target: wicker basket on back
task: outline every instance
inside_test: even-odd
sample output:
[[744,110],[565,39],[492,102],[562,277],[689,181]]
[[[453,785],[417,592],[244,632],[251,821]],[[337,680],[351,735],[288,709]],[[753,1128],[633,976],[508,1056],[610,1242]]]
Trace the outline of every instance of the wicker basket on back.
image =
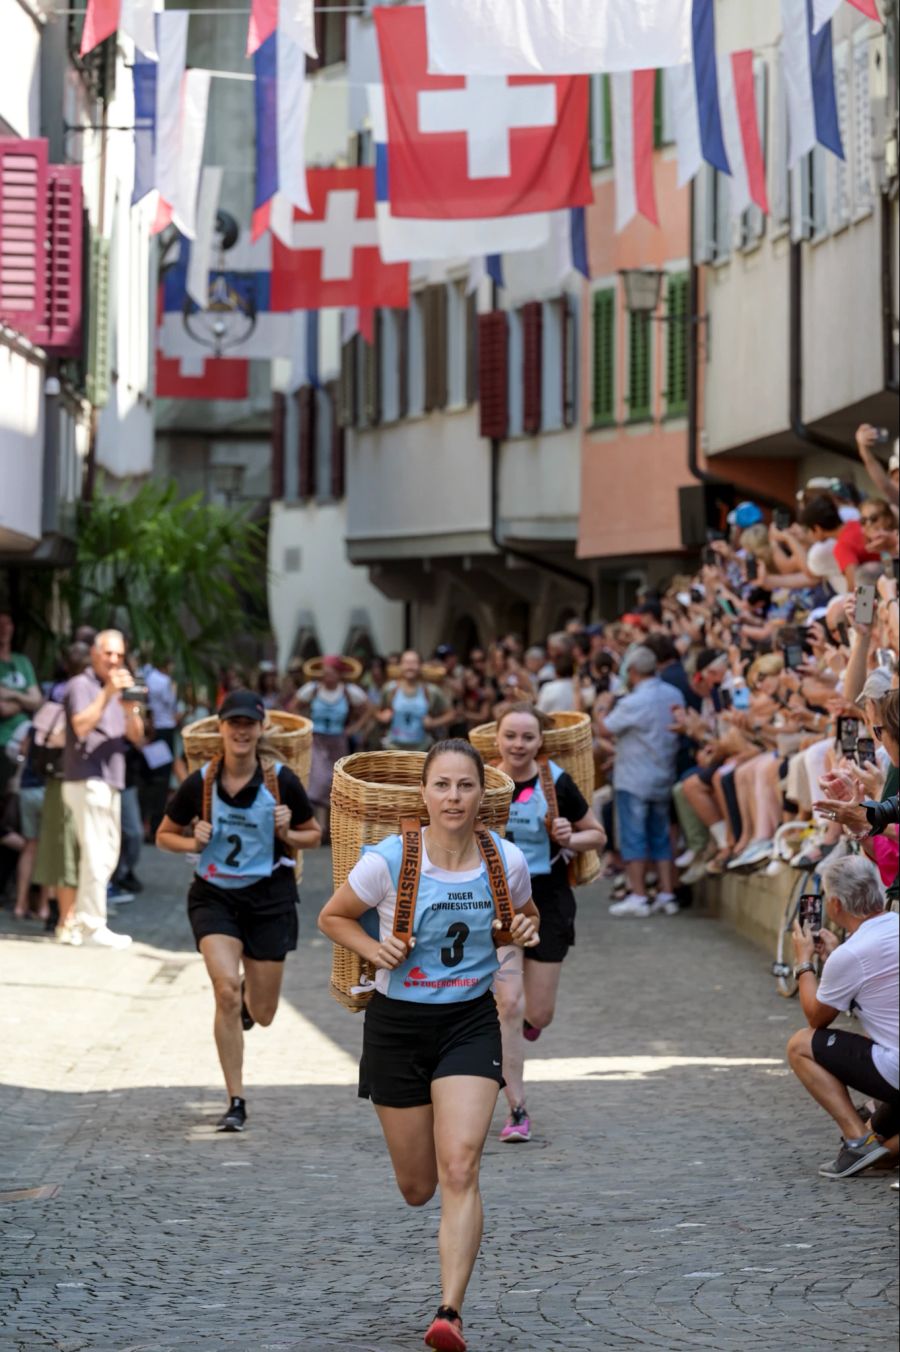
[[[447,678],[448,674],[445,667],[439,663],[425,662],[421,665],[420,678],[423,682],[440,686]],[[389,680],[396,681],[401,678],[401,668],[399,664],[392,663],[387,666],[387,675]]]
[[[355,753],[336,762],[331,797],[332,870],[335,890],[344,883],[358,859],[363,846],[376,844],[399,830],[400,818],[418,815],[424,825],[429,821],[420,790],[425,753],[389,750]],[[365,1008],[372,991],[354,989],[371,982],[375,973],[362,958],[339,945],[334,945],[330,990],[335,999],[355,1013]],[[501,833],[506,824],[514,783],[502,772],[488,765],[480,819],[489,828]]]
[[[586,713],[558,712],[548,715],[554,725],[544,733],[543,753],[568,773],[590,805],[594,791],[593,735],[590,717]],[[488,764],[499,759],[496,722],[491,722],[472,729],[470,733],[470,740]],[[574,862],[576,886],[584,885],[599,877],[601,860],[594,850],[576,854]]]
[[[290,767],[305,785],[309,779],[312,751],[312,722],[302,716],[271,710],[267,714],[264,730],[264,755]],[[222,754],[222,739],[218,727],[218,719],[213,715],[182,728],[182,737],[188,768],[192,773]],[[298,851],[296,866],[296,877],[299,882],[303,871],[303,853]]]

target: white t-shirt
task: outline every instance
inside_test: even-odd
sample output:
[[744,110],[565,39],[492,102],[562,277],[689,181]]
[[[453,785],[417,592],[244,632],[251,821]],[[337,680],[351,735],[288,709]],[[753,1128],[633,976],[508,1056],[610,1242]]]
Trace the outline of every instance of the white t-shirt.
[[[536,703],[537,709],[544,713],[567,712],[575,710],[574,682],[572,678],[559,678],[548,682],[541,687]],[[593,704],[595,697],[594,687],[582,687],[581,704],[583,709],[589,709]]]
[[824,578],[838,595],[848,594],[849,586],[835,557],[835,539],[829,539],[814,543],[809,549],[807,555],[807,569],[816,577]]
[[297,698],[300,703],[310,704],[317,695],[325,704],[336,704],[345,694],[352,707],[359,707],[367,702],[367,695],[360,686],[352,683],[344,683],[333,689],[329,689],[322,683],[315,681],[310,681],[303,685],[297,692]]
[[[378,910],[380,938],[382,942],[392,934],[397,895],[387,861],[378,852],[370,851],[361,857],[349,874],[348,882],[356,896],[367,906]],[[500,840],[506,870],[511,902],[515,910],[521,910],[532,897],[532,884],[526,859],[519,847],[505,840]],[[482,867],[461,871],[450,871],[437,868],[430,860],[423,839],[422,856],[422,874],[435,880],[452,884],[462,884],[476,880],[482,872]],[[390,973],[379,969],[375,975],[376,989],[387,994]]]
[[860,1024],[874,1044],[872,1057],[876,1070],[895,1088],[900,1088],[900,1034],[897,1029],[900,1016],[900,957],[897,950],[900,937],[900,914],[889,912],[867,919],[859,929],[826,959],[817,993],[820,1002],[846,1012],[854,1001]]

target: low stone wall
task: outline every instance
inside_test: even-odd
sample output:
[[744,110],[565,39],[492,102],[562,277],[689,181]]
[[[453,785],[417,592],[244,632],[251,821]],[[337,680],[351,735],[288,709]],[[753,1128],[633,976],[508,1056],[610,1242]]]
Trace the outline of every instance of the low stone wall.
[[761,871],[745,874],[733,873],[703,881],[694,890],[694,904],[705,913],[719,917],[759,946],[773,959],[786,901],[797,880],[797,871],[785,867],[774,878]]

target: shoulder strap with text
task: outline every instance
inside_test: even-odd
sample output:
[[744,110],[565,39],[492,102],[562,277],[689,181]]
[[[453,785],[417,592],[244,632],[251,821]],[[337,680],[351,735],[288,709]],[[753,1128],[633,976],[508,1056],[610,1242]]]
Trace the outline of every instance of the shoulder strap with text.
[[407,817],[400,820],[400,832],[403,844],[402,858],[397,888],[397,897],[394,916],[393,935],[408,944],[412,938],[422,861],[422,826],[418,817]]
[[494,931],[494,942],[498,947],[511,943],[510,930],[514,916],[507,878],[500,852],[490,832],[480,823],[475,824],[475,838],[485,866],[497,918],[500,922],[500,928]]
[[201,820],[212,823],[212,800],[216,780],[222,765],[222,756],[218,756],[209,762],[203,775],[202,794],[202,803]]
[[540,756],[538,760],[540,782],[543,793],[548,805],[547,822],[548,835],[553,822],[559,815],[558,803],[554,781],[549,761],[545,756]]

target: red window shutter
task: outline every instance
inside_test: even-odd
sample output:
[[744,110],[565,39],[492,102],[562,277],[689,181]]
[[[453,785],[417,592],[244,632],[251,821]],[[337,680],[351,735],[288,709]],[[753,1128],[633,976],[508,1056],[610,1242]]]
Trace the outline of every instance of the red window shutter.
[[528,434],[535,434],[541,430],[542,420],[542,330],[543,308],[540,302],[531,302],[522,307],[521,313],[523,337],[523,431]]
[[345,431],[338,418],[338,381],[332,381],[327,387],[327,393],[332,406],[330,462],[331,470],[331,497],[336,500],[340,500],[345,496],[346,486],[345,455]]
[[508,429],[508,341],[507,316],[503,310],[479,315],[478,330],[478,364],[480,411],[480,436],[500,440],[506,437]]
[[50,165],[48,175],[47,208],[47,229],[48,247],[45,316],[35,340],[59,357],[77,357],[82,353],[83,196],[80,166]]
[[298,412],[298,491],[300,499],[307,499],[315,495],[315,389],[307,384],[297,391],[296,396]]
[[30,339],[37,341],[37,334],[44,318],[46,302],[47,240],[47,190],[48,156],[46,139],[0,138],[0,319]]
[[286,397],[283,393],[275,391],[273,395],[272,412],[272,429],[271,444],[272,448],[271,469],[271,487],[270,496],[273,501],[283,500],[285,492],[285,443],[286,421]]

